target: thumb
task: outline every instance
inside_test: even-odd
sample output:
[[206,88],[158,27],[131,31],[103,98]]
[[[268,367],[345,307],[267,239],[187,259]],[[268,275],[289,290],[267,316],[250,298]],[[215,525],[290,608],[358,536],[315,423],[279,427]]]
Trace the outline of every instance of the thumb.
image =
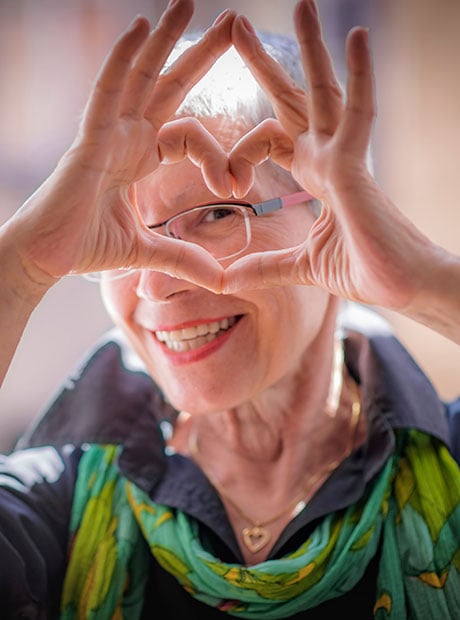
[[139,241],[137,258],[131,267],[160,271],[173,277],[183,279],[216,293],[222,293],[223,274],[224,270],[221,264],[208,252],[201,246],[181,240],[169,238],[151,231],[144,231]]
[[227,294],[234,293],[239,290],[249,290],[296,284],[311,284],[308,274],[308,259],[301,245],[295,247],[282,250],[254,253],[237,260],[224,270],[222,284],[222,293]]

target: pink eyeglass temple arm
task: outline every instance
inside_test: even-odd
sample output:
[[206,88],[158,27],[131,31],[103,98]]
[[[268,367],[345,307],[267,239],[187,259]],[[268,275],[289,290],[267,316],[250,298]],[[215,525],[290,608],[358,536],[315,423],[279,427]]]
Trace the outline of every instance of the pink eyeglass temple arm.
[[295,193],[286,195],[281,197],[283,207],[291,206],[299,204],[305,201],[308,201],[313,199],[312,195],[305,191],[301,191]]
[[259,203],[253,204],[251,205],[256,215],[262,215],[288,206],[292,206],[314,199],[307,191],[300,191],[277,198],[275,198]]

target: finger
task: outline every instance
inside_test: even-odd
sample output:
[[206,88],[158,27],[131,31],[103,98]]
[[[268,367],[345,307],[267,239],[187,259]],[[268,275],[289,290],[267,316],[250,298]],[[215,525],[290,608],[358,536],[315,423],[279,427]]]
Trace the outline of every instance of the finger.
[[178,40],[185,30],[193,14],[193,4],[191,0],[177,0],[169,3],[155,28],[150,34],[134,63],[129,79],[127,89],[127,96],[121,113],[135,117],[143,116],[151,91],[154,86],[158,76],[167,59]]
[[132,61],[136,53],[147,38],[149,30],[149,23],[147,19],[138,16],[131,24],[128,30],[119,37],[106,57],[97,77],[86,106],[83,116],[83,128],[91,131],[111,124],[118,118],[120,103],[131,67]]
[[182,53],[168,69],[159,78],[155,88],[152,92],[148,105],[145,111],[145,115],[157,129],[174,114],[190,90],[209,70],[216,61],[231,45],[231,28],[236,12],[225,10],[204,34],[200,40]]
[[203,248],[198,245],[177,239],[172,239],[151,231],[141,233],[138,256],[132,264],[132,268],[150,269],[163,272],[173,277],[183,279],[217,293],[221,293],[224,268],[220,263],[215,259]]
[[159,157],[162,163],[175,163],[187,158],[200,168],[207,187],[216,195],[228,198],[232,193],[232,178],[230,174],[227,155],[216,139],[196,118],[185,118],[166,123],[160,130],[158,136],[158,145]]
[[222,293],[227,294],[246,289],[256,289],[295,284],[311,284],[308,274],[308,261],[302,244],[296,247],[278,251],[268,251],[247,255],[231,264],[224,272],[222,284]]
[[314,0],[302,0],[297,4],[294,17],[296,32],[299,43],[302,60],[307,80],[310,97],[310,124],[318,131],[333,134],[340,119],[342,108],[342,92],[334,71],[330,55],[324,43],[317,8]]
[[308,129],[307,97],[305,92],[299,87],[282,67],[267,53],[248,20],[241,16],[237,16],[233,22],[232,35],[232,40],[237,50],[244,60],[257,81],[264,90],[272,104],[276,115],[290,138],[294,139]]
[[338,139],[349,146],[358,155],[364,156],[368,148],[376,112],[374,80],[368,34],[367,30],[362,28],[354,28],[347,37],[347,61],[349,76],[347,86],[347,98],[345,112],[338,135]]
[[234,145],[229,155],[230,170],[234,178],[234,185],[233,192],[236,198],[245,196],[253,185],[255,176],[254,168],[269,158],[285,169],[290,170],[293,153],[293,143],[278,121],[274,119],[267,119],[245,135]]

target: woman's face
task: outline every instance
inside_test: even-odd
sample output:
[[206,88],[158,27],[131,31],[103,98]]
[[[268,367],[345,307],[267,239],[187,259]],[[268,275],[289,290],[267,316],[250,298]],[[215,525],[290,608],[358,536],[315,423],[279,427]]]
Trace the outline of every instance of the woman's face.
[[[113,320],[125,333],[151,374],[173,406],[194,413],[206,413],[225,410],[247,401],[284,378],[299,371],[308,361],[308,347],[320,333],[330,296],[320,288],[297,285],[242,291],[234,295],[218,295],[190,283],[159,272],[139,270],[122,279],[102,282],[103,299]],[[153,176],[139,185],[137,195],[140,210],[146,220],[159,222],[184,209],[217,199],[206,186],[199,170],[187,160],[176,164],[160,166]],[[247,252],[268,250],[296,245],[305,239],[314,219],[306,205],[299,204],[253,220],[252,240]],[[292,192],[276,178],[272,166],[263,164],[256,172],[256,182],[246,199],[256,202]],[[218,128],[214,132],[218,139],[222,131]]]

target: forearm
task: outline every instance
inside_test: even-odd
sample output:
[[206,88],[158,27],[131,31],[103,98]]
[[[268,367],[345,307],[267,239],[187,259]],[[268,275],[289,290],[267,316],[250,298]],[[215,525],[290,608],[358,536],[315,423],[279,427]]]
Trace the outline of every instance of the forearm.
[[456,343],[460,344],[460,257],[451,254],[441,248],[437,248],[434,254],[434,258],[427,274],[426,283],[408,307],[400,312],[404,315],[425,325]]
[[14,236],[8,223],[0,228],[0,260],[1,270],[0,293],[0,386],[2,384],[28,321],[34,309],[38,305],[50,286],[34,282],[28,275],[15,249]]

